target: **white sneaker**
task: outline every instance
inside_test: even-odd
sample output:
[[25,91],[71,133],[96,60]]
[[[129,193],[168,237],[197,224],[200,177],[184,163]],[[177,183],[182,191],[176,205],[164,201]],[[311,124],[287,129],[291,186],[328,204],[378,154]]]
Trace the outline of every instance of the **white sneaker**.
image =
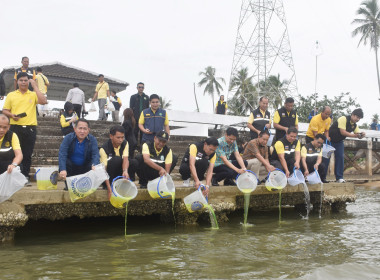
[[183,181],[183,186],[188,187],[190,186],[190,178],[188,179]]
[[343,179],[339,179],[335,182],[340,183],[345,183],[347,182]]

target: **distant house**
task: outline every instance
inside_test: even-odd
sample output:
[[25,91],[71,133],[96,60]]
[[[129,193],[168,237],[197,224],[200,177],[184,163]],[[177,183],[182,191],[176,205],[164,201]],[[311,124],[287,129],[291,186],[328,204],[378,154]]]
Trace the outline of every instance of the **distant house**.
[[[98,82],[98,76],[99,74],[76,67],[57,62],[52,62],[54,63],[38,64],[29,65],[34,69],[38,66],[42,68],[44,74],[49,79],[50,85],[48,89],[48,100],[55,100],[64,101],[67,95],[68,90],[72,88],[75,82],[79,84],[81,89],[85,92],[86,102],[90,97],[92,98],[94,93],[95,87]],[[17,66],[15,67],[9,67],[4,69],[1,73],[3,76],[6,86],[6,94],[14,90],[13,83],[15,70],[21,66]],[[105,75],[105,81],[109,83],[110,88],[117,92],[125,90],[129,83],[124,81],[109,77]]]

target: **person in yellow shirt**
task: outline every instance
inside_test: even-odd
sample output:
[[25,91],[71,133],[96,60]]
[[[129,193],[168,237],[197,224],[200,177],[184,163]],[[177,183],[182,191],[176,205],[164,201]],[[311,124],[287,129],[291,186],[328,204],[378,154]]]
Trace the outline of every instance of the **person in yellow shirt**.
[[325,106],[320,114],[317,115],[312,118],[309,124],[308,129],[306,133],[306,143],[308,143],[312,142],[317,134],[322,134],[327,138],[325,139],[330,140],[329,134],[329,130],[331,123],[331,119],[330,117],[331,113],[331,109],[329,106]]
[[169,138],[169,135],[165,131],[161,131],[156,133],[152,142],[144,143],[142,147],[142,154],[137,156],[136,159],[138,161],[138,165],[137,174],[139,178],[140,188],[146,188],[148,181],[165,175],[170,174],[176,165],[178,158],[177,156],[173,155],[172,150],[166,145]]
[[107,117],[104,109],[107,102],[107,96],[109,99],[110,95],[109,86],[107,82],[104,81],[104,75],[99,73],[98,77],[99,81],[96,87],[94,95],[92,101],[95,101],[98,97],[99,114],[98,120],[107,120]]
[[[43,93],[47,99],[47,89],[50,84],[48,78],[42,73],[42,69],[41,67],[37,67],[36,70],[37,73],[36,78],[36,82],[39,89],[41,93]],[[47,105],[39,105],[41,104],[37,105],[39,115],[44,117],[46,115],[47,111]]]
[[290,97],[288,97],[285,101],[284,106],[277,110],[274,115],[273,122],[273,126],[276,130],[275,140],[278,140],[285,136],[287,131],[289,127],[295,127],[298,131],[298,116],[295,110],[294,109],[294,99]]
[[294,127],[289,127],[287,131],[285,136],[277,141],[274,146],[273,153],[272,152],[270,163],[276,168],[283,170],[288,178],[293,171],[294,167],[300,170],[300,151],[301,149],[300,142],[297,138],[298,130]]
[[270,114],[268,110],[269,99],[267,97],[263,96],[262,96],[259,101],[259,107],[251,112],[247,124],[247,126],[250,130],[251,139],[256,139],[260,133],[261,132],[265,130],[269,130],[271,127],[271,123]]
[[21,162],[23,157],[19,141],[17,134],[9,130],[10,129],[10,125],[8,117],[3,114],[0,114],[0,174],[6,172],[11,173],[13,169],[18,166]]
[[152,94],[149,99],[150,101],[150,108],[144,109],[141,113],[138,123],[139,123],[139,127],[143,134],[142,139],[142,143],[148,142],[152,142],[156,133],[161,132],[159,131],[165,130],[168,135],[170,135],[169,121],[167,111],[161,108],[160,107],[160,103],[158,94]]
[[76,113],[75,111],[74,113],[74,107],[72,103],[70,102],[66,102],[64,106],[64,111],[61,115],[60,119],[61,129],[63,136],[64,136],[72,132],[74,132],[74,123],[79,119]]
[[128,143],[125,139],[125,130],[122,126],[118,125],[117,126],[113,126],[110,130],[109,138],[102,146],[99,151],[100,158],[100,162],[105,166],[110,178],[105,183],[108,190],[109,196],[111,195],[111,189],[110,182],[112,183],[113,179],[119,176],[123,176],[124,178],[129,179],[133,181],[135,180],[135,174],[138,163],[136,159],[129,159],[129,148]]
[[[226,101],[224,99],[224,95],[220,95],[219,101],[217,103],[215,107],[215,113],[218,114],[226,115],[227,113],[228,106]],[[217,123],[214,128],[215,129],[217,129],[218,125]]]
[[116,95],[116,91],[115,90],[111,90],[111,95],[113,99],[112,103],[113,103],[115,109],[116,110],[112,111],[112,120],[115,122],[120,122],[119,119],[119,115],[120,109],[122,105],[121,99]]
[[301,169],[303,172],[304,176],[306,176],[313,172],[314,170],[317,171],[323,183],[327,183],[326,178],[326,173],[324,164],[322,161],[322,147],[324,142],[327,138],[322,134],[317,134],[313,140],[301,148],[301,162],[302,164]]
[[[28,74],[28,78],[31,80],[35,80],[36,78],[36,74],[34,69],[33,68],[29,68],[29,58],[27,57],[22,57],[22,62],[21,60],[22,65],[23,66],[15,70],[14,79],[14,89],[17,90],[18,88],[17,79],[17,75],[22,72],[24,72]],[[29,84],[29,90],[33,92],[33,88],[31,84]]]
[[[22,172],[28,180],[29,177],[31,159],[36,139],[36,132],[37,122],[36,107],[38,103],[43,105],[47,103],[46,97],[40,92],[35,81],[29,79],[28,74],[24,72],[20,72],[17,76],[17,82],[19,89],[8,94],[3,107],[3,114],[9,117],[11,126],[10,130],[16,133],[19,138],[23,156],[22,165],[23,165]],[[32,93],[28,88],[30,82],[35,90]],[[27,185],[27,186],[31,186],[29,179]]]

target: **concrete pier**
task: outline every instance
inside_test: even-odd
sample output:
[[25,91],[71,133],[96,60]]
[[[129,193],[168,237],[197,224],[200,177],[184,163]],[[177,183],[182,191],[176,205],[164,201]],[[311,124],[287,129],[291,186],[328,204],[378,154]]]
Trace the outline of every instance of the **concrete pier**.
[[[35,185],[31,187],[25,187],[14,195],[7,201],[0,204],[0,242],[11,241],[17,229],[24,226],[28,220],[34,220],[45,219],[54,221],[74,217],[84,218],[91,217],[102,217],[121,216],[125,215],[125,209],[115,209],[109,202],[106,190],[99,190],[87,197],[72,203],[68,192],[63,190],[63,183],[59,181],[58,190],[39,191]],[[152,199],[146,189],[139,189],[137,197],[128,204],[128,215],[135,216],[160,215],[162,222],[173,222],[172,199]],[[243,195],[235,186],[222,186],[218,187],[210,187],[209,202],[213,207],[220,222],[227,222],[229,214],[243,207]],[[337,184],[333,183],[323,185],[323,206],[324,212],[339,211],[345,208],[346,203],[355,201],[355,191],[353,183]],[[183,198],[195,190],[193,187],[182,187],[180,182],[176,182],[175,218],[177,224],[196,224],[202,213],[188,213],[183,202]],[[250,209],[266,209],[278,206],[278,192],[269,191],[262,184],[251,194]],[[304,204],[304,194],[302,186],[288,186],[282,190],[282,205],[286,205],[298,207]],[[310,198],[315,210],[320,208],[320,185],[309,185]]]

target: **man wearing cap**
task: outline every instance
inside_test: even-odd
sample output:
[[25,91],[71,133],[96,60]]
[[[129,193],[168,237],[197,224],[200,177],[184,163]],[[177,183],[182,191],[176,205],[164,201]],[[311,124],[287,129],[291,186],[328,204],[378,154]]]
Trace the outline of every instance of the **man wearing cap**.
[[315,170],[318,172],[320,178],[323,183],[327,183],[326,179],[326,175],[324,163],[322,161],[322,147],[324,142],[327,138],[322,134],[317,134],[311,142],[306,144],[301,149],[301,162],[302,164],[301,169],[306,177]]
[[337,121],[334,122],[330,128],[329,133],[331,140],[331,144],[335,149],[334,153],[335,155],[335,173],[336,181],[340,183],[344,183],[346,181],[343,179],[344,165],[344,139],[347,137],[362,139],[365,135],[365,133],[360,131],[356,123],[364,116],[363,112],[361,108],[358,108],[353,111],[351,115],[339,117]]
[[[16,133],[19,139],[23,156],[22,165],[22,172],[25,176],[28,180],[31,164],[31,159],[36,139],[37,129],[37,110],[36,108],[37,104],[47,104],[46,98],[39,90],[35,81],[29,78],[28,74],[24,72],[20,72],[17,76],[17,83],[19,89],[12,92],[7,95],[3,108],[3,114],[9,117],[11,126],[10,130]],[[29,82],[35,90],[33,91],[29,91]],[[26,186],[31,186],[29,179]]]
[[3,114],[0,114],[0,175],[6,171],[11,174],[13,168],[17,167],[21,162],[23,157],[21,149],[19,140],[16,133],[9,131],[10,125],[8,117]]
[[169,138],[169,135],[164,131],[159,131],[154,137],[153,141],[151,142],[144,143],[142,147],[142,155],[137,156],[136,159],[139,163],[139,167],[137,171],[137,175],[139,176],[141,188],[146,188],[148,181],[152,180],[170,173],[174,168],[176,164],[178,158],[174,156],[171,149],[166,145]]
[[259,103],[259,107],[253,111],[251,113],[248,120],[247,126],[250,130],[251,139],[256,139],[260,133],[262,131],[267,130],[271,128],[270,114],[268,110],[267,111],[269,101],[267,97],[263,96],[262,98],[261,96]]
[[73,104],[74,108],[74,110],[79,118],[81,117],[81,111],[85,112],[85,96],[83,91],[79,88],[79,84],[78,83],[74,83],[73,86],[73,88],[68,91],[68,94],[66,98],[66,102],[70,102]]
[[273,121],[273,125],[276,130],[275,140],[278,140],[284,137],[285,137],[287,130],[291,127],[295,127],[298,131],[298,116],[296,112],[293,108],[294,108],[294,99],[290,97],[286,98],[284,106],[276,111],[274,115]]
[[109,86],[107,82],[104,81],[104,75],[99,73],[98,77],[99,81],[96,87],[94,95],[92,101],[95,101],[98,97],[99,114],[98,120],[107,120],[107,117],[105,113],[105,106],[107,102],[107,96],[109,99],[110,95]]

